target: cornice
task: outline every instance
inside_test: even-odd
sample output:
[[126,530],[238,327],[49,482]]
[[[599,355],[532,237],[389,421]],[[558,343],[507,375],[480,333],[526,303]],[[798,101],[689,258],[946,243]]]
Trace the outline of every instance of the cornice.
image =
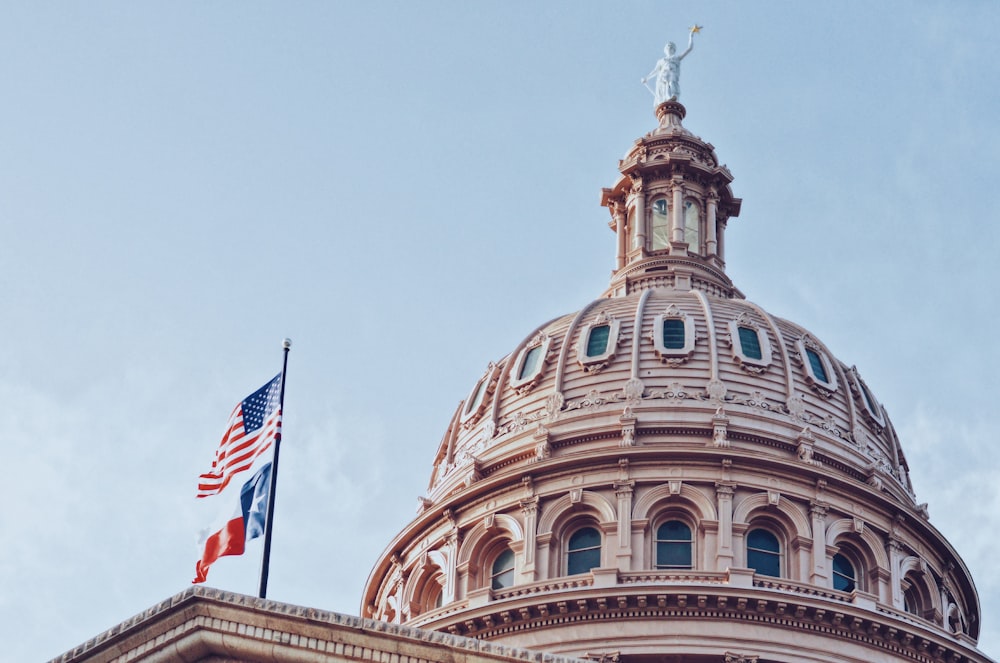
[[140,660],[147,661],[199,660],[214,656],[243,660],[348,661],[380,661],[398,658],[402,646],[409,647],[407,659],[411,663],[435,663],[445,659],[465,660],[466,653],[475,653],[482,659],[499,663],[515,660],[536,663],[588,663],[581,659],[513,647],[446,633],[288,604],[201,586],[187,589],[108,630],[55,659],[50,663],[90,663]]
[[[755,578],[752,588],[726,584],[727,574],[713,574],[712,582],[684,584],[678,573],[670,585],[644,583],[648,574],[621,574],[636,577],[634,584],[620,584],[607,588],[575,588],[571,591],[547,591],[546,583],[538,583],[537,591],[531,586],[477,609],[466,610],[450,619],[429,619],[423,626],[481,639],[489,639],[528,630],[534,631],[577,623],[592,623],[594,630],[606,623],[620,635],[623,622],[647,620],[753,622],[786,630],[816,633],[843,640],[848,640],[901,659],[927,663],[946,661],[950,663],[984,663],[990,660],[978,651],[971,642],[943,636],[933,625],[875,602],[868,594],[853,595],[775,579]],[[675,628],[673,637],[684,640]]]

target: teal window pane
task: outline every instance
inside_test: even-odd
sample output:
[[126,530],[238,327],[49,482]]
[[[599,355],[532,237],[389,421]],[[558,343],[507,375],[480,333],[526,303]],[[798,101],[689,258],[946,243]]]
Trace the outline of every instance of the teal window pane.
[[676,318],[667,318],[663,320],[662,335],[662,341],[664,349],[673,350],[679,350],[685,348],[685,327],[684,320]]
[[491,587],[495,590],[507,588],[513,586],[514,574],[514,553],[510,549],[506,549],[498,555],[492,566],[491,577]]
[[823,382],[829,382],[827,374],[821,358],[817,352],[807,348],[806,353],[814,376],[819,380]]
[[755,360],[763,360],[762,352],[757,331],[751,328],[742,326],[738,328],[742,354],[746,357]]
[[833,559],[833,583],[834,589],[847,592],[855,591],[856,586],[856,573],[852,563],[842,554],[837,553]]
[[594,528],[589,527],[578,530],[571,537],[568,544],[567,567],[567,574],[571,575],[588,572],[592,569],[600,566],[600,558],[601,534]]
[[759,574],[775,577],[780,577],[780,546],[776,537],[768,531],[758,529],[747,533],[747,565]]
[[530,349],[525,356],[518,377],[521,380],[531,377],[537,373],[541,357],[542,350],[542,346],[537,346]]
[[610,333],[610,325],[603,325],[591,328],[588,338],[586,353],[587,357],[593,357],[605,354],[607,351]]

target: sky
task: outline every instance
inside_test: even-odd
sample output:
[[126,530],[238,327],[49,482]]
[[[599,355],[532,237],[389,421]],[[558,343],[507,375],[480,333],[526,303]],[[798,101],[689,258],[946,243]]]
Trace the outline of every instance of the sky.
[[[281,338],[292,338],[268,598],[358,615],[363,584],[383,546],[412,518],[430,477],[431,461],[453,411],[491,360],[501,359],[540,323],[581,308],[604,291],[614,262],[615,240],[598,194],[617,180],[616,164],[635,139],[655,127],[651,94],[640,85],[670,39],[683,44],[692,23],[705,26],[681,69],[687,128],[714,144],[744,205],[727,232],[727,273],[750,300],[809,329],[846,364],[856,366],[895,422],[918,497],[973,572],[983,609],[982,651],[1000,658],[1000,570],[994,552],[1000,524],[1000,455],[993,450],[998,338],[997,281],[1000,75],[1000,3],[966,0],[911,2],[404,2],[40,2],[0,4],[0,435],[8,507],[0,512],[0,618],[8,660],[43,660],[56,656],[189,586],[197,553],[196,477],[206,469],[234,405],[281,370]],[[209,586],[255,594],[260,547],[222,560],[211,569]]]

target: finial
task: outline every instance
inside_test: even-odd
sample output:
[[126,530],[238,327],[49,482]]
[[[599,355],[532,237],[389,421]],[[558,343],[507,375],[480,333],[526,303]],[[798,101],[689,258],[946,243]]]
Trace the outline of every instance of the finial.
[[292,344],[292,342],[290,338],[284,338],[282,342],[282,346],[284,350],[289,350]]
[[[689,54],[693,48],[693,36],[702,30],[703,26],[695,24],[689,28],[689,41],[686,49],[681,55],[676,55],[676,45],[672,42],[668,42],[664,48],[664,56],[656,64],[651,72],[640,81],[654,96],[654,106],[658,106],[667,101],[677,100],[680,94],[679,81],[681,60]],[[655,78],[655,88],[650,87],[647,82]]]

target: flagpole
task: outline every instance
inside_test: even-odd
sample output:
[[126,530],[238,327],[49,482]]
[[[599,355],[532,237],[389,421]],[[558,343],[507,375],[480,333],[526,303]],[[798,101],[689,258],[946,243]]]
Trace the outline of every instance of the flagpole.
[[[269,568],[269,562],[271,542],[272,524],[275,505],[276,484],[278,469],[279,453],[282,434],[280,430],[275,436],[274,449],[269,487],[268,503],[265,523],[264,542],[259,589],[259,598],[266,598]],[[285,381],[289,352],[291,345],[291,339],[285,338],[282,343],[283,351],[283,364],[281,374],[279,397],[279,409],[283,420],[284,414],[283,408],[285,389]]]

